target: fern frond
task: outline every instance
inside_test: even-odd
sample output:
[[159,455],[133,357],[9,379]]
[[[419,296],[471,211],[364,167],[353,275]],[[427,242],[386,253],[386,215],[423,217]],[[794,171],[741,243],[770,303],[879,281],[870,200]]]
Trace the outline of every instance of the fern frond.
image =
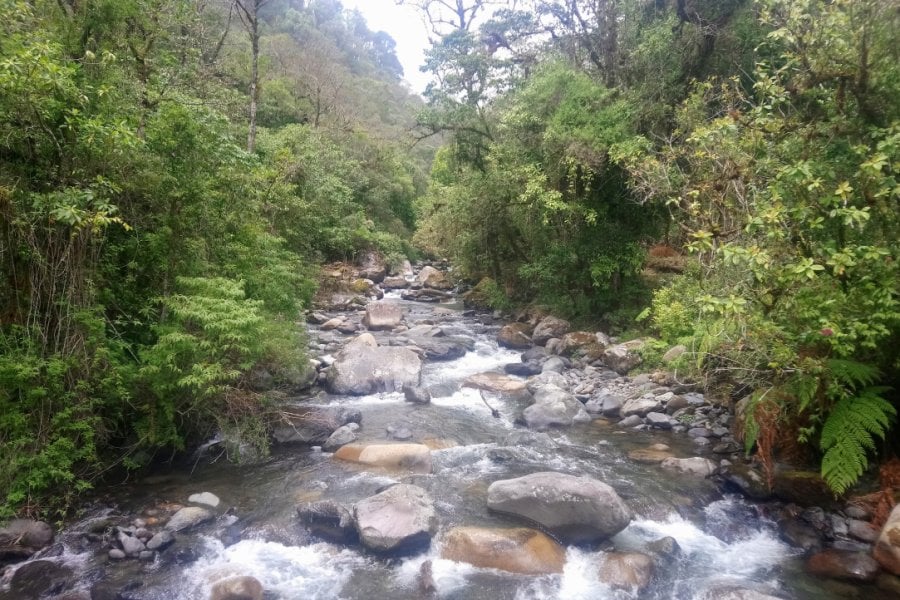
[[883,439],[896,413],[895,408],[880,395],[887,388],[873,387],[862,390],[855,396],[844,398],[837,402],[823,425],[820,441],[820,447],[825,453],[822,460],[821,474],[828,484],[840,496],[863,474],[868,463],[867,451],[876,449],[875,437]]
[[832,358],[827,360],[827,367],[835,383],[842,386],[854,389],[863,386],[868,386],[877,381],[880,375],[878,368],[872,365],[856,361],[842,359]]

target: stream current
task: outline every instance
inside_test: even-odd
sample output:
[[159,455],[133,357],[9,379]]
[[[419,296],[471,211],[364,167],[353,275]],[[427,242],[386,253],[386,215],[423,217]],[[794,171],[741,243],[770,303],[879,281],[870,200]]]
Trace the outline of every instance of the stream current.
[[[422,383],[434,392],[430,405],[408,404],[399,392],[356,397],[320,395],[296,402],[353,408],[362,413],[359,442],[386,442],[388,426],[409,428],[413,440],[432,447],[433,473],[412,475],[374,470],[334,459],[330,454],[305,446],[278,446],[263,463],[240,465],[206,459],[111,490],[120,513],[134,514],[165,501],[183,503],[190,494],[206,490],[217,495],[228,509],[198,534],[188,534],[196,560],[182,564],[165,556],[178,554],[171,548],[151,562],[110,563],[105,554],[67,543],[111,510],[88,512],[83,521],[69,525],[59,538],[66,548],[61,557],[86,582],[111,579],[119,584],[139,580],[126,597],[135,600],[207,600],[212,582],[230,574],[251,575],[263,583],[267,600],[360,600],[437,598],[467,600],[581,600],[635,598],[652,600],[714,598],[717,590],[743,590],[729,598],[754,598],[753,592],[794,600],[844,598],[857,588],[826,583],[803,574],[801,552],[780,540],[776,525],[765,517],[765,509],[736,496],[723,495],[714,482],[632,462],[625,456],[629,450],[665,442],[678,456],[694,456],[690,442],[666,432],[620,430],[601,420],[539,434],[514,423],[524,407],[521,400],[491,397],[501,416],[494,419],[477,391],[459,386],[468,375],[501,369],[505,363],[520,361],[520,354],[497,347],[496,328],[462,315],[461,305],[431,305],[403,301],[389,293],[387,301],[402,302],[409,324],[428,320],[475,339],[474,349],[455,361],[425,363]],[[488,512],[485,493],[490,483],[539,471],[552,471],[593,477],[612,485],[636,515],[630,525],[599,549],[567,548],[565,568],[561,575],[525,576],[440,559],[440,533],[459,525],[498,527],[523,525],[511,518]],[[395,482],[412,483],[426,489],[434,500],[440,526],[429,551],[410,557],[387,559],[372,555],[359,546],[340,546],[312,538],[299,525],[295,510],[300,503],[331,499],[349,506]],[[611,589],[597,579],[597,553],[612,549],[640,551],[649,542],[668,536],[676,539],[682,554],[668,567],[658,569],[650,586],[640,593]],[[420,590],[420,569],[429,560],[436,592],[430,597]]]

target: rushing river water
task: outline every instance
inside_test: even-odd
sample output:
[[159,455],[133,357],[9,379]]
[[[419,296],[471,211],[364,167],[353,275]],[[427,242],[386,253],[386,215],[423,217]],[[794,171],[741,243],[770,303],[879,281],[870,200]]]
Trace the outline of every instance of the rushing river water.
[[[187,535],[194,562],[174,559],[186,550],[170,549],[149,564],[133,560],[114,564],[95,548],[83,551],[72,540],[104,515],[95,513],[68,528],[61,538],[67,546],[61,560],[68,562],[85,582],[110,581],[110,589],[133,588],[115,597],[145,600],[207,600],[211,582],[230,574],[252,575],[265,585],[266,598],[308,600],[344,599],[353,600],[424,598],[418,583],[423,562],[430,561],[437,598],[494,600],[647,598],[652,599],[691,599],[728,586],[796,600],[842,598],[861,589],[831,584],[803,575],[801,553],[780,540],[775,525],[764,517],[766,511],[738,497],[724,496],[712,481],[677,474],[627,460],[626,451],[662,441],[683,457],[694,455],[689,442],[669,433],[622,431],[600,420],[548,433],[530,432],[514,422],[523,407],[514,399],[492,398],[501,418],[493,418],[476,390],[459,388],[463,378],[520,360],[518,354],[497,347],[495,330],[445,304],[435,317],[433,305],[403,302],[410,324],[430,318],[475,339],[474,349],[458,360],[425,364],[422,384],[444,392],[426,405],[410,405],[397,392],[358,397],[319,396],[302,402],[345,406],[362,412],[361,442],[385,441],[387,426],[408,427],[413,439],[433,447],[433,475],[407,475],[366,469],[305,446],[280,446],[263,464],[241,465],[206,461],[114,489],[118,512],[134,515],[163,501],[183,502],[191,492],[211,491],[230,508],[202,533]],[[637,595],[611,589],[597,580],[596,549],[568,548],[563,574],[539,577],[510,574],[440,559],[440,532],[457,525],[514,526],[514,520],[487,512],[486,487],[494,481],[547,470],[595,477],[613,486],[637,515],[628,527],[612,539],[607,549],[640,550],[649,542],[671,535],[683,551],[670,568],[659,569],[649,589]],[[434,498],[441,528],[427,553],[400,559],[382,559],[357,546],[345,547],[310,538],[297,523],[297,504],[330,498],[349,505],[373,494],[396,480],[423,486]],[[879,598],[874,589],[865,598]],[[240,531],[238,542],[230,532]]]

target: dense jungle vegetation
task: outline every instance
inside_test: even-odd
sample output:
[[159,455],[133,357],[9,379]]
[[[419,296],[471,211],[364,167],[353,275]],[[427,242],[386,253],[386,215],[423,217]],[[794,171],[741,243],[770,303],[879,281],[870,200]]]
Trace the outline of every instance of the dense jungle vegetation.
[[689,349],[672,367],[702,381],[726,402],[744,399],[745,439],[771,466],[779,450],[821,461],[823,475],[837,493],[847,492],[875,456],[890,457],[900,366],[898,239],[900,232],[900,6],[893,0],[397,0],[419,9],[433,39],[424,68],[435,78],[421,99],[404,87],[393,40],[332,0],[0,0],[0,454],[0,515],[63,507],[111,467],[135,468],[220,431],[265,447],[267,397],[251,390],[248,373],[263,364],[282,382],[302,381],[305,365],[300,314],[314,294],[316,265],[377,250],[393,262],[418,254],[448,257],[485,303],[497,309],[533,302],[622,336],[653,335],[643,351],[648,365],[675,343]]

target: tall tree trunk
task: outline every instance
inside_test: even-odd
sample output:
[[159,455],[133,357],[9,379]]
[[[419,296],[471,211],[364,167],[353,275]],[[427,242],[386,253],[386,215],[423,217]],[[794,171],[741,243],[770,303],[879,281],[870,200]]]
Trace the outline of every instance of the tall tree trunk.
[[259,71],[258,67],[259,57],[259,45],[258,20],[254,17],[251,34],[252,59],[250,89],[249,125],[247,149],[250,153],[254,152],[256,137],[256,124],[259,89]]

